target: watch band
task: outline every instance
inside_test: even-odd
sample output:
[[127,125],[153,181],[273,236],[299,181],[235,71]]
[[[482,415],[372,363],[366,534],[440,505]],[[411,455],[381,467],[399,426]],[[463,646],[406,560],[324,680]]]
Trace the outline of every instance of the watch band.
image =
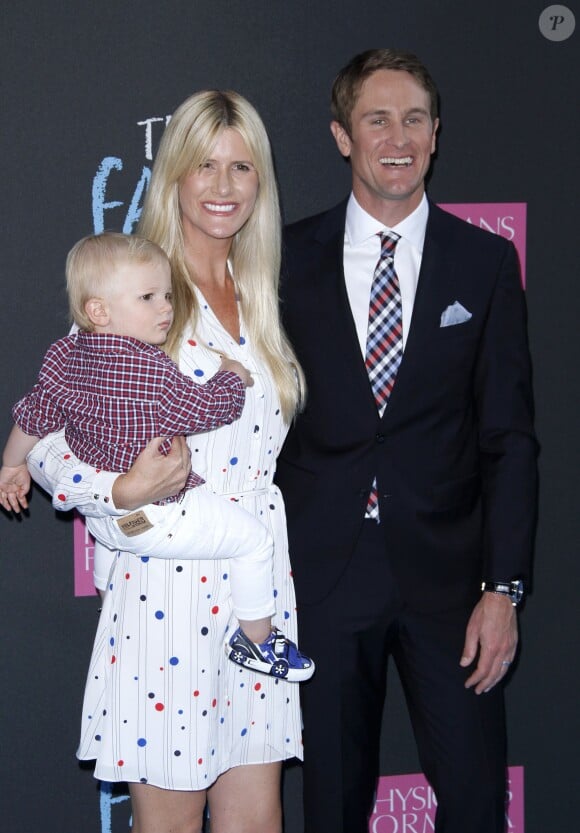
[[506,595],[511,601],[513,606],[517,606],[522,601],[524,592],[522,580],[513,580],[511,581],[501,581],[497,582],[489,581],[482,582],[481,588],[482,592],[492,592],[497,594]]

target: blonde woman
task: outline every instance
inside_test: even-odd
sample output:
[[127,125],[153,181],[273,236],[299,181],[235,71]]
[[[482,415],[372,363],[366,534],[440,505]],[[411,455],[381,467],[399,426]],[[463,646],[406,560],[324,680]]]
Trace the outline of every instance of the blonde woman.
[[[119,552],[110,573],[86,687],[79,758],[96,760],[95,776],[106,781],[128,781],[132,800],[134,833],[201,833],[206,802],[209,806],[212,833],[280,833],[282,828],[280,798],[281,761],[302,755],[298,689],[229,662],[222,646],[235,621],[232,614],[227,561],[205,561],[146,559]],[[270,148],[263,124],[250,103],[233,92],[203,91],[180,105],[167,127],[157,157],[139,231],[162,247],[171,262],[175,316],[166,347],[184,373],[202,382],[216,373],[222,354],[241,362],[255,378],[239,421],[190,439],[191,464],[206,482],[203,486],[251,512],[267,526],[275,541],[274,576],[277,624],[296,641],[295,603],[282,498],[273,481],[276,458],[304,390],[302,373],[279,323],[277,290],[280,250],[280,216]],[[191,465],[179,443],[169,458],[160,458],[153,444],[144,451],[130,472],[120,477],[95,472],[73,460],[63,461],[63,439],[55,436],[36,445],[30,463],[34,478],[56,495],[66,496],[66,506],[79,505],[89,514],[110,514],[168,496],[180,487]]]

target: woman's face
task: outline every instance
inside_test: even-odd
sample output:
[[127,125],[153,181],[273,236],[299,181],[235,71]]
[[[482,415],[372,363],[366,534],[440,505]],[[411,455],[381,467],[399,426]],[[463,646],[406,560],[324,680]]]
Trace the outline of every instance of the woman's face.
[[194,242],[201,237],[223,240],[231,239],[244,225],[254,209],[259,187],[258,176],[245,143],[238,131],[227,127],[219,136],[208,159],[196,170],[185,177],[179,188],[179,200],[185,241]]

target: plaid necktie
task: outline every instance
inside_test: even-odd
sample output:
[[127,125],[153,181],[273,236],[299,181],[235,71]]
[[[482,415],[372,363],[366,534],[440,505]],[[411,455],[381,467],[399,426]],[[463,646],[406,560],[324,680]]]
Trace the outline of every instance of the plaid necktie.
[[[381,254],[375,270],[371,289],[365,363],[379,413],[383,414],[395,382],[403,351],[402,308],[399,282],[394,266],[395,249],[400,236],[393,232],[381,232]],[[370,492],[366,516],[378,520],[379,512],[376,479]]]

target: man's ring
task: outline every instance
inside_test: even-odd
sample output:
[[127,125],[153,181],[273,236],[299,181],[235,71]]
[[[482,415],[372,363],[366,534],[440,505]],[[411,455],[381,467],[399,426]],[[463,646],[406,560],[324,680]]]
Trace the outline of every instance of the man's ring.
[[502,661],[502,665],[504,666],[508,666],[512,663],[509,661],[504,661],[506,660]]

